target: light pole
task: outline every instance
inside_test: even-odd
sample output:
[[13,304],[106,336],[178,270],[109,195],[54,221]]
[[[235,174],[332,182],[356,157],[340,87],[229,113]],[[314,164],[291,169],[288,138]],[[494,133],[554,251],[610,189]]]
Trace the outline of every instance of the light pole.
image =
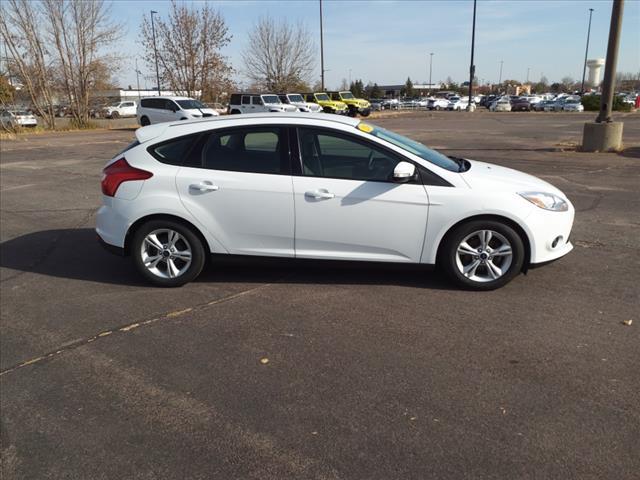
[[469,93],[469,97],[467,111],[473,111],[474,109],[472,101],[473,87],[473,81],[475,74],[474,56],[475,38],[476,12],[477,0],[474,0],[473,12],[472,35],[471,53],[470,68]]
[[324,76],[325,72],[324,67],[323,42],[323,21],[322,4],[322,0],[319,0],[320,16],[320,43],[321,65],[321,90],[324,92],[325,77]]
[[530,67],[528,67],[527,70],[526,82],[527,84],[529,83]]
[[151,16],[152,34],[154,49],[155,62],[156,74],[157,85],[158,95],[161,95],[160,81],[159,76],[158,57],[157,52],[156,39],[155,32],[154,19],[153,15],[158,13],[157,11],[151,10]]
[[352,69],[349,69],[349,84],[351,87],[352,79],[352,75],[351,77]]
[[138,70],[137,58],[136,56],[135,63],[136,81],[137,82],[138,98],[140,103],[140,89],[139,76],[141,73],[139,69]]
[[589,14],[588,31],[586,45],[584,62],[581,89],[581,94],[584,94],[585,81],[586,67],[588,52],[590,36],[590,30],[593,10],[595,9],[591,8],[589,10]]
[[432,83],[432,62],[434,53],[430,53],[429,75],[429,93],[431,93]]

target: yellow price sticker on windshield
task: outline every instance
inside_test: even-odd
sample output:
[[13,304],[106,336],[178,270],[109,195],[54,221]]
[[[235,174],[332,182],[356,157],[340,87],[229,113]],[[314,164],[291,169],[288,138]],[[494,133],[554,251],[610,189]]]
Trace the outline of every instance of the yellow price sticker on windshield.
[[360,122],[357,126],[358,129],[366,133],[370,133],[373,131],[374,127],[366,123]]

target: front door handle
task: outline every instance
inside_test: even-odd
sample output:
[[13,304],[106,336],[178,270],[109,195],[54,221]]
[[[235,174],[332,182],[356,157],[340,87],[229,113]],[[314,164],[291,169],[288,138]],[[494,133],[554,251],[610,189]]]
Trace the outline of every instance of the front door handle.
[[320,190],[309,191],[305,192],[305,196],[317,199],[331,199],[335,198],[335,194],[329,192],[328,190],[324,189],[318,189]]
[[202,182],[197,184],[192,184],[188,187],[192,190],[195,190],[204,193],[204,192],[215,191],[219,190],[218,186],[214,185],[210,182]]

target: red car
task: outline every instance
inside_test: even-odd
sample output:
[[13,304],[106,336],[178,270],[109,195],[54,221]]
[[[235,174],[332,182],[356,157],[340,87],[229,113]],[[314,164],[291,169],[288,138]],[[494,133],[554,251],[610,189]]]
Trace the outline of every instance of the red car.
[[531,105],[526,99],[522,98],[517,98],[512,100],[511,101],[511,111],[531,111]]

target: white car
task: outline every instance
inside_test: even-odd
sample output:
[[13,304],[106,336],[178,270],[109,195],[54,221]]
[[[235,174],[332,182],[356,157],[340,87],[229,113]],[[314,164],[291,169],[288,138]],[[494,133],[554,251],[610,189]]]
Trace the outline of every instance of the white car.
[[188,97],[159,97],[150,97],[141,99],[136,114],[138,122],[141,126],[147,126],[153,124],[167,122],[172,122],[178,120],[186,120],[206,117],[219,116],[218,112],[208,107],[199,101]]
[[428,101],[427,108],[429,110],[446,110],[449,104],[449,100],[442,98],[435,98]]
[[501,112],[510,112],[511,110],[511,103],[509,99],[507,98],[500,98],[492,103],[489,108],[490,111]]
[[306,112],[310,113],[315,112],[315,113],[322,112],[322,107],[318,104],[314,102],[306,102],[301,94],[290,93],[288,94],[279,94],[278,96],[283,104],[287,104],[292,105],[297,108],[301,112]]
[[28,127],[37,127],[37,118],[32,114],[23,110],[5,110],[0,113],[0,124],[5,128]]
[[270,112],[298,112],[298,107],[282,103],[278,95],[273,94],[245,93],[240,94],[232,94],[230,98],[229,109],[229,114],[236,114]]
[[210,254],[222,254],[430,264],[439,264],[459,286],[486,291],[502,286],[529,267],[562,257],[573,248],[569,240],[575,209],[562,192],[543,180],[508,168],[467,159],[449,157],[408,138],[349,117],[300,113],[240,115],[186,122],[164,123],[136,130],[137,140],[107,163],[102,177],[102,204],[97,215],[97,233],[106,248],[130,256],[140,273],[153,285],[176,287],[197,278]]
[[568,112],[572,111],[577,112],[582,112],[584,111],[584,107],[582,104],[580,99],[569,99],[562,105],[562,110]]
[[135,117],[137,112],[137,103],[134,101],[122,101],[120,102],[116,102],[104,108],[103,112],[106,118],[116,119],[120,117]]
[[447,110],[457,111],[466,110],[469,104],[468,97],[451,97],[447,106]]

